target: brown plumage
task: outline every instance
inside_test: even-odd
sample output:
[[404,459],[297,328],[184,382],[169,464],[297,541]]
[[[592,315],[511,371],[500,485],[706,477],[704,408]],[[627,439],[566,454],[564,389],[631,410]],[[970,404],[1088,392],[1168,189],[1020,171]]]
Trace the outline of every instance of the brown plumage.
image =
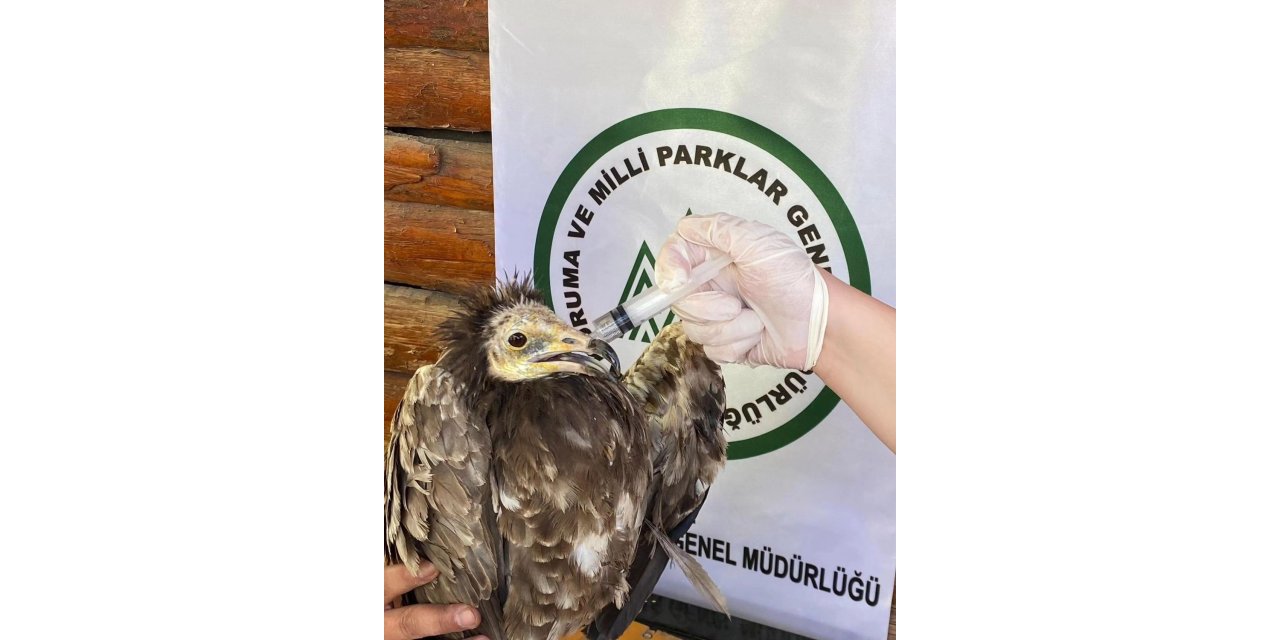
[[667,535],[684,524],[687,531],[688,519],[707,499],[707,491],[726,463],[727,444],[721,424],[726,402],[721,368],[706,356],[702,347],[685,336],[681,323],[666,326],[627,373],[624,381],[630,393],[641,402],[654,445],[653,454],[654,475],[645,519],[654,526],[644,529],[628,578],[632,597],[626,606],[608,606],[594,622],[588,638],[598,640],[618,637],[638,614],[670,560],[674,560],[690,582],[728,614],[725,599],[708,576],[691,556],[674,546]]
[[[393,418],[393,434],[388,452],[385,501],[387,563],[404,562],[413,570],[429,559],[440,569],[440,578],[406,596],[406,602],[468,603],[481,609],[482,627],[465,635],[483,633],[495,640],[552,640],[582,627],[607,607],[622,607],[631,587],[628,581],[637,546],[646,529],[646,515],[665,530],[668,520],[696,509],[724,461],[724,439],[719,427],[724,401],[719,369],[674,325],[663,332],[622,382],[616,378],[616,358],[605,344],[572,330],[541,304],[541,296],[525,279],[476,294],[440,329],[447,348],[438,362],[416,372]],[[614,360],[613,376],[600,361]]]
[[629,392],[642,402],[654,447],[654,476],[653,497],[649,510],[649,519],[663,531],[672,529],[701,504],[706,492],[726,462],[727,443],[721,425],[725,404],[724,384],[720,366],[706,357],[701,346],[687,338],[679,322],[666,326],[641,357],[625,375],[624,382]]

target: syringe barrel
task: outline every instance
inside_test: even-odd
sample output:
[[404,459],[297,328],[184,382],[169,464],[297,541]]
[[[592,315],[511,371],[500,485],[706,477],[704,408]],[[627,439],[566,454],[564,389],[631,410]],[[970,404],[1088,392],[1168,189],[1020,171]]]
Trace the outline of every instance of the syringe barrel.
[[626,302],[622,306],[633,324],[641,323],[655,316],[668,307],[678,298],[669,294],[655,286]]
[[[610,312],[599,318],[593,324],[593,337],[600,339],[606,342],[610,342],[619,337],[624,333],[624,328],[620,326],[618,312],[623,312],[622,307],[620,306]],[[624,318],[622,321],[627,322]]]
[[593,322],[593,336],[608,342],[613,340],[640,324],[657,315],[677,301],[694,291],[711,279],[732,261],[731,257],[718,252],[692,271],[689,281],[669,291],[665,291],[655,286],[620,305]]

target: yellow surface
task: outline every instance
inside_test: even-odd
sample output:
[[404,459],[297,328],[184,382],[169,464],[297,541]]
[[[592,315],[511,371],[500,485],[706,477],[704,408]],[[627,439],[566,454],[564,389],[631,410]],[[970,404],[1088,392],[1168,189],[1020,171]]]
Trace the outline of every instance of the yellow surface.
[[[618,640],[683,640],[680,638],[664,632],[652,629],[640,623],[632,623],[624,634]],[[564,638],[564,640],[586,640],[585,635],[579,631]]]

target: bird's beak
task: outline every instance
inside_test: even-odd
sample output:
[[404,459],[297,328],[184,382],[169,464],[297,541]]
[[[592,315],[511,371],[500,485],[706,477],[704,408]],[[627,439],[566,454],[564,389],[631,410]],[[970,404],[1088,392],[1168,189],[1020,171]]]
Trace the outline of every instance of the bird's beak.
[[[549,362],[556,361],[573,362],[606,372],[615,379],[621,378],[620,363],[618,357],[610,345],[602,340],[590,338],[584,334],[574,331],[568,333],[559,340],[548,344],[544,351],[531,358],[531,362]],[[609,366],[607,370],[604,365],[605,361]]]
[[599,358],[606,360],[610,363],[610,367],[609,371],[610,375],[616,379],[620,379],[621,375],[619,358],[613,348],[605,341],[598,339],[591,339],[588,346]]

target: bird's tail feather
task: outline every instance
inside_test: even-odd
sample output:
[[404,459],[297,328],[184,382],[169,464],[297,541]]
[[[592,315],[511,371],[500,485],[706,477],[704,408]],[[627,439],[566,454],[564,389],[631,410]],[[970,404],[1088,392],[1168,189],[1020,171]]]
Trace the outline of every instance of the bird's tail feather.
[[717,609],[731,619],[726,598],[715,583],[696,559],[681,548],[660,531],[651,522],[645,521],[655,538],[669,557],[681,570],[695,588],[714,603]]

